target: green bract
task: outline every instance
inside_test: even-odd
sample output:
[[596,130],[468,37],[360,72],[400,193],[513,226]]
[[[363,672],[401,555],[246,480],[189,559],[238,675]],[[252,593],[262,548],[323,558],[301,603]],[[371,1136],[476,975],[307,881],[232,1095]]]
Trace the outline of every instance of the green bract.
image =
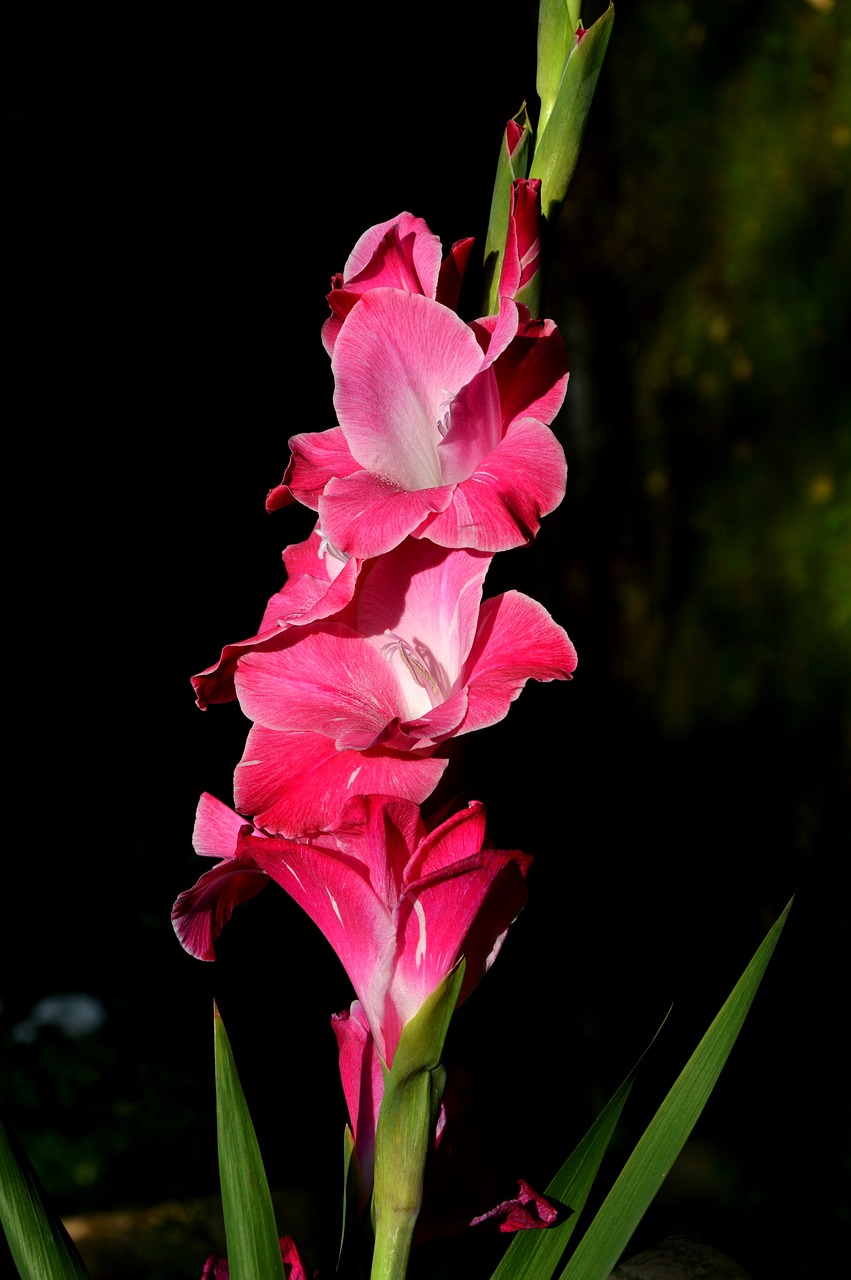
[[401,1031],[392,1066],[385,1074],[385,1089],[377,1127],[375,1173],[376,1241],[370,1280],[398,1280],[405,1275],[414,1228],[421,1207],[425,1162],[432,1143],[446,1075],[441,1063],[444,1042],[464,977],[465,963],[463,957]]
[[551,223],[559,212],[576,168],[590,108],[614,20],[614,7],[611,3],[606,11],[569,50],[553,105],[544,124],[540,124],[529,176],[541,178],[542,183],[542,213],[547,222]]

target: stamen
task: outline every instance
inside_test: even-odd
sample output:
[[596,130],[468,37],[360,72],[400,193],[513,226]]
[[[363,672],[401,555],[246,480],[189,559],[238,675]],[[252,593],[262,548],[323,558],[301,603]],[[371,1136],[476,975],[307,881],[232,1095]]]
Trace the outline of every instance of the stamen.
[[349,555],[338,550],[329,540],[324,534],[321,529],[317,526],[317,532],[320,538],[320,544],[317,550],[317,554],[320,558],[324,558],[326,553],[330,554],[335,558],[345,563],[350,559]]
[[451,407],[455,397],[453,393],[446,388],[441,388],[446,397],[438,406],[438,410],[443,410],[443,415],[438,421],[436,425],[441,438],[445,437],[451,426]]
[[390,642],[382,647],[386,660],[390,662],[397,653],[408,671],[418,686],[429,691],[433,706],[442,700],[440,688],[427,666],[424,655],[418,654],[409,643],[395,633],[387,629],[384,634],[392,638]]

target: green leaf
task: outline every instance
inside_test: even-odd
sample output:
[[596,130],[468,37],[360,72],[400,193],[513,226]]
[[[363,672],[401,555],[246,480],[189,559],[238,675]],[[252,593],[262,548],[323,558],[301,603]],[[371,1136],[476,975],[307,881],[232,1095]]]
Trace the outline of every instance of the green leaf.
[[223,1022],[214,1005],[215,1053],[219,1166],[230,1280],[284,1280],[284,1272],[271,1198],[258,1145]]
[[87,1280],[89,1273],[59,1217],[45,1207],[43,1189],[19,1140],[0,1115],[0,1219],[21,1280]]
[[603,1280],[607,1279],[686,1141],[700,1115],[735,1042],[783,928],[792,904],[791,899],[763,942],[630,1155],[622,1171],[561,1275],[561,1280]]
[[614,21],[614,6],[610,3],[608,9],[585,33],[569,54],[553,107],[543,127],[539,124],[538,136],[529,176],[542,180],[542,212],[550,225],[557,216],[576,168],[590,108]]
[[518,1232],[493,1275],[491,1280],[551,1280],[575,1229],[641,1064],[664,1026],[664,1020],[647,1048],[619,1088],[546,1188],[545,1194],[570,1208],[571,1213],[564,1221],[551,1228]]

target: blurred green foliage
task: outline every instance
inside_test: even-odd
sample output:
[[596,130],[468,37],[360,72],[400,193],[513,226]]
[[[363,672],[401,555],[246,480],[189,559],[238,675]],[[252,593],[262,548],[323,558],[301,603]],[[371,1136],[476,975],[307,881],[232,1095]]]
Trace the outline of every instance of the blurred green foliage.
[[597,430],[625,436],[614,454],[629,476],[605,512],[615,527],[610,568],[617,618],[613,669],[640,697],[663,731],[679,735],[712,723],[734,725],[769,702],[789,724],[847,709],[851,678],[851,393],[846,362],[851,261],[851,90],[848,9],[829,0],[718,4],[644,1],[619,14],[602,88],[605,117],[595,116],[591,154],[563,223],[565,311],[578,278],[602,346],[596,369]]

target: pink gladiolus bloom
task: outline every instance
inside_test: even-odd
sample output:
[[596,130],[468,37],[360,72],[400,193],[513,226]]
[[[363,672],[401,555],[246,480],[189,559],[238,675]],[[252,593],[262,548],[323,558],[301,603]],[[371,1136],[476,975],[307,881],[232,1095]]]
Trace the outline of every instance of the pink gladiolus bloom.
[[567,472],[563,450],[549,426],[563,402],[568,376],[564,345],[552,321],[529,321],[513,301],[503,298],[501,314],[467,326],[454,311],[427,297],[393,288],[378,288],[362,295],[339,330],[332,358],[338,426],[323,432],[298,434],[290,438],[291,460],[281,485],[266,500],[271,509],[294,499],[318,511],[323,532],[341,552],[365,558],[386,553],[409,535],[446,546],[495,552],[529,543],[537,534],[541,519],[563,500]]
[[342,323],[361,295],[375,288],[387,286],[435,299],[452,308],[456,307],[466,265],[473,241],[469,239],[456,242],[445,260],[441,263],[441,243],[422,219],[405,212],[394,218],[370,228],[359,238],[342,271],[332,278],[332,288],[327,298],[332,314],[323,327],[322,340],[328,354],[332,353]]
[[326,936],[349,974],[382,1060],[390,1066],[401,1030],[464,954],[467,964],[458,1004],[472,992],[497,955],[510,925],[526,902],[525,878],[532,859],[520,852],[496,850],[488,847],[485,806],[475,801],[428,831],[416,804],[392,797],[358,796],[346,803],[327,847],[243,834],[240,847],[303,907]]
[[305,541],[285,548],[283,558],[288,577],[283,587],[269,599],[257,634],[245,640],[224,646],[219,661],[191,678],[198,706],[205,710],[208,705],[230,701],[236,696],[233,678],[239,656],[250,649],[262,649],[280,635],[282,628],[304,625],[339,612],[352,598],[361,562],[340,555],[328,546],[317,527]]
[[408,540],[392,552],[362,565],[352,602],[336,617],[282,630],[272,644],[240,654],[234,681],[243,712],[254,722],[235,775],[235,802],[263,830],[291,836],[317,831],[334,822],[345,800],[354,794],[389,794],[421,802],[434,790],[447,762],[434,754],[448,739],[499,722],[528,680],[570,679],[577,654],[565,632],[537,602],[514,590],[482,602],[482,584],[492,557],[475,552],[446,550],[426,541]]
[[203,874],[192,888],[180,894],[173,907],[171,917],[175,931],[183,947],[196,958],[208,961],[215,960],[214,943],[230,917],[236,905],[255,896],[269,884],[269,878],[253,863],[237,859],[238,840],[244,827],[254,831],[251,824],[209,793],[203,793],[198,803],[193,834],[193,847],[199,856],[221,859],[213,868]]
[[[278,882],[320,927],[348,973],[379,1056],[390,1066],[402,1028],[464,954],[467,965],[458,1003],[468,996],[495,959],[510,925],[526,902],[525,878],[532,859],[517,851],[495,850],[488,845],[485,806],[475,801],[428,830],[415,803],[389,796],[357,796],[348,801],[334,826],[307,842],[266,835],[232,813],[213,800],[223,813],[207,814],[205,835],[218,841],[223,860],[176,902],[173,917],[182,944],[202,959],[242,892],[256,893],[256,878],[265,875]],[[359,1099],[353,1109],[358,1116],[375,1105],[373,1069],[356,1086]],[[217,910],[216,894],[226,898],[226,910]]]

